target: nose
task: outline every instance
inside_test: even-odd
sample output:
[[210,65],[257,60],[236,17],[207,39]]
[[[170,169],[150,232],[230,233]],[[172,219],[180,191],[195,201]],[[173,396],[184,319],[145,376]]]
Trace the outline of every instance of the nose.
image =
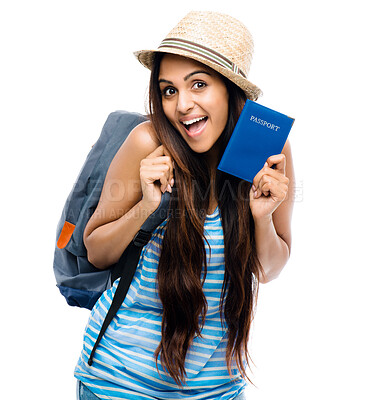
[[177,109],[179,112],[184,114],[190,111],[194,106],[194,101],[192,95],[192,94],[187,91],[179,91],[178,96]]

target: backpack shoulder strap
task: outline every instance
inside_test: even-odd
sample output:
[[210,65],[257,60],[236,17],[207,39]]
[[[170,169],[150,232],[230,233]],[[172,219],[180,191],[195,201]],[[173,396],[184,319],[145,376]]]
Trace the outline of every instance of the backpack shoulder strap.
[[88,364],[91,366],[93,362],[94,355],[99,343],[110,323],[116,314],[125,299],[127,293],[135,273],[142,249],[149,242],[153,230],[167,217],[170,199],[170,192],[165,192],[162,196],[159,207],[150,215],[123,254],[117,264],[112,276],[119,273],[121,277],[113,298],[111,305],[103,322],[100,332],[89,357]]

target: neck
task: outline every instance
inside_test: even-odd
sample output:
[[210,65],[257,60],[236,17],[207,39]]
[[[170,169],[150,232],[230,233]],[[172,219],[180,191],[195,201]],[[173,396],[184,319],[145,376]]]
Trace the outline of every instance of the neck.
[[204,157],[209,167],[211,175],[215,177],[215,175],[219,160],[219,151],[220,153],[219,145],[218,147],[216,143],[210,150],[205,153],[204,152]]

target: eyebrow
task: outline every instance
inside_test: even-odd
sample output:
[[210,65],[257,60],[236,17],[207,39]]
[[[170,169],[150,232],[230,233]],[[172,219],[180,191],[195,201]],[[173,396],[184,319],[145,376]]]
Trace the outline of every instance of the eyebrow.
[[208,72],[204,70],[198,70],[193,72],[192,72],[185,77],[184,76],[184,81],[186,81],[192,76],[196,74],[198,74],[203,73],[208,75],[210,76],[212,75]]
[[[202,73],[210,76],[212,75],[208,72],[204,70],[197,70],[190,73],[184,77],[184,81],[186,81],[191,77],[194,75]],[[170,81],[165,79],[159,79],[159,81],[157,82],[162,83],[172,84],[174,83]]]

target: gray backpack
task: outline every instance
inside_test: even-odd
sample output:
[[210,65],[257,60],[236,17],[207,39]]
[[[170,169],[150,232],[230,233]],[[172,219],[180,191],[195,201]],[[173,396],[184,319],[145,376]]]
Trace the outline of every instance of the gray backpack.
[[148,243],[153,230],[166,218],[170,194],[163,196],[160,206],[147,220],[126,250],[117,264],[105,270],[100,270],[94,267],[87,259],[87,252],[83,242],[83,233],[86,225],[98,203],[107,171],[114,156],[133,128],[147,119],[143,115],[124,111],[116,111],[109,115],[98,140],[92,148],[68,197],[58,224],[53,266],[57,286],[69,305],[92,309],[97,300],[105,290],[109,289],[118,277],[124,277],[124,290],[121,294],[122,302],[130,285],[143,246]]

